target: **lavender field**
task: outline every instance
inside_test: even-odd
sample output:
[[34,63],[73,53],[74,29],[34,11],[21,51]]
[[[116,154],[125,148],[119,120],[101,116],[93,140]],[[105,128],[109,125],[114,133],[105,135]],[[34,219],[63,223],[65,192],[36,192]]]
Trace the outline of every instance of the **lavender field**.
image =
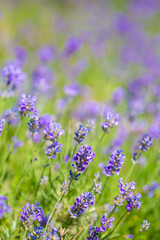
[[160,0],[45,0],[4,0],[0,0],[0,7],[0,240],[30,240],[34,239],[49,240],[123,240],[127,239],[146,240],[160,240],[160,234],[160,83]]

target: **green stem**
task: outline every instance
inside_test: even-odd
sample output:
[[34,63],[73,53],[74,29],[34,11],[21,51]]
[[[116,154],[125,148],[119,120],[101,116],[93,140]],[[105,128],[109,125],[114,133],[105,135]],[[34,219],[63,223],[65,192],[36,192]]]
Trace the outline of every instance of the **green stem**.
[[107,177],[104,184],[103,188],[99,197],[98,201],[100,201],[101,198],[105,188],[108,181],[109,177]]

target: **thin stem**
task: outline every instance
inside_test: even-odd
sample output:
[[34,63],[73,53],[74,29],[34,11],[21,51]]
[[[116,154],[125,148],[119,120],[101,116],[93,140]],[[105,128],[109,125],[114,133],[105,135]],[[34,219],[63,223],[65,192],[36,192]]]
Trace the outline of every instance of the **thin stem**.
[[99,197],[98,201],[100,201],[101,198],[105,188],[108,181],[109,177],[107,177],[104,184],[103,188]]
[[127,214],[127,210],[120,218],[116,224],[111,232],[103,238],[101,239],[103,240],[107,239],[115,230],[121,221],[125,216]]

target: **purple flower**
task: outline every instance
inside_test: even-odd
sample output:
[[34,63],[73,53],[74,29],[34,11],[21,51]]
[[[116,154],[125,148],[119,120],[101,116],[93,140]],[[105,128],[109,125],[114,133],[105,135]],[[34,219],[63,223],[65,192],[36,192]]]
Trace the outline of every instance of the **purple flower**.
[[69,186],[69,181],[65,180],[62,184],[60,191],[63,196],[67,191]]
[[94,184],[93,188],[94,194],[101,194],[101,190],[103,189],[102,184],[102,182],[96,183],[98,182],[94,181]]
[[43,62],[49,62],[53,61],[54,57],[54,50],[52,46],[44,45],[46,46],[41,47],[37,54],[38,59]]
[[44,217],[44,212],[42,208],[43,207],[39,207],[39,203],[37,202],[34,206],[34,204],[27,203],[22,209],[23,211],[19,214],[21,214],[20,220],[21,220],[24,226],[24,227],[28,227],[32,225],[35,220],[37,220],[40,224]]
[[116,88],[114,92],[112,94],[112,100],[114,104],[118,105],[119,104],[124,100],[125,96],[125,90],[122,88]]
[[2,74],[6,89],[12,94],[14,93],[14,92],[21,83],[25,80],[26,76],[26,74],[22,72],[22,70],[20,66],[15,62],[9,62],[11,63],[7,63],[2,70]]
[[73,158],[73,162],[75,162],[71,165],[76,169],[76,171],[84,172],[86,167],[87,167],[90,162],[92,162],[93,158],[95,157],[95,153],[91,151],[93,150],[92,149],[91,146],[85,145],[86,146],[81,146],[76,154]]
[[1,134],[1,133],[5,124],[5,119],[0,119],[0,136]]
[[5,196],[0,195],[0,220],[5,214],[6,213],[12,212],[11,211],[11,209],[9,205],[7,205],[6,200],[7,202],[7,197]]
[[2,116],[8,123],[9,124],[11,124],[16,125],[18,122],[18,115],[17,108],[13,107],[14,108],[9,109],[4,112]]
[[98,227],[94,227],[92,225],[89,229],[91,230],[88,231],[89,237],[87,237],[87,240],[99,240],[99,238],[97,237],[99,234],[100,229]]
[[57,233],[58,231],[58,230],[54,225],[52,221],[50,223],[49,221],[48,227],[46,231],[43,235],[42,240],[50,240],[54,239],[55,240],[59,240],[60,239]]
[[68,211],[70,214],[72,218],[77,218],[78,216],[83,214],[88,207],[93,205],[95,201],[95,199],[94,194],[93,196],[91,192],[86,192],[83,194],[79,195],[75,202],[73,206],[70,207],[70,209],[68,209]]
[[82,143],[84,140],[87,134],[88,130],[89,129],[82,126],[84,125],[79,125],[79,129],[78,129],[76,133],[75,131],[75,135],[74,140],[78,143]]
[[142,224],[141,222],[141,226],[142,228],[140,230],[141,232],[145,230],[148,230],[150,225],[150,222],[149,224],[147,220],[143,220]]
[[103,232],[107,229],[112,228],[114,220],[114,217],[108,218],[107,217],[107,213],[106,213],[102,216],[101,220],[102,224],[102,227],[100,227],[100,232]]
[[46,127],[45,126],[44,131],[45,137],[44,135],[45,140],[48,140],[53,142],[58,140],[63,134],[64,136],[64,129],[63,131],[60,123],[55,123],[57,122],[50,121]]
[[33,112],[37,111],[35,109],[35,103],[37,102],[37,98],[34,96],[23,94],[22,95],[18,104],[19,108],[18,106],[18,110],[22,117],[27,116],[31,117],[30,116],[30,113]]
[[150,146],[154,145],[153,144],[153,140],[152,136],[148,135],[150,134],[145,134],[143,137],[143,138],[138,148],[139,148],[141,152],[146,152],[144,151],[149,150]]
[[71,83],[70,85],[66,86],[64,86],[63,90],[66,95],[67,98],[70,99],[71,99],[79,94],[79,86],[75,83]]
[[19,46],[15,48],[15,56],[17,60],[19,63],[19,64],[23,65],[27,57],[27,53],[24,47],[23,46]]
[[147,192],[149,197],[153,197],[154,193],[155,190],[159,188],[159,187],[158,183],[154,181],[154,182],[149,185],[144,185],[143,188],[145,192]]
[[62,152],[61,151],[62,144],[58,144],[60,143],[57,141],[55,142],[54,142],[47,147],[46,148],[45,153],[48,157],[50,160],[50,158],[55,159],[58,152]]
[[136,195],[130,195],[126,198],[127,204],[127,205],[126,207],[127,211],[132,211],[133,208],[137,208],[139,211],[140,205],[141,207],[141,202],[139,201],[141,197],[141,194],[137,193]]
[[109,133],[110,131],[113,127],[114,126],[118,125],[119,123],[119,114],[115,113],[117,114],[115,114],[108,112],[105,117],[106,119],[104,125],[102,122],[101,124],[102,130],[105,132]]
[[32,233],[28,233],[27,235],[27,239],[25,240],[31,240],[36,239],[34,240],[41,238],[39,237],[43,236],[43,228],[40,226],[36,227],[34,227],[34,231]]
[[39,117],[37,116],[33,116],[32,118],[31,116],[29,123],[27,123],[29,127],[29,130],[34,136],[37,132],[38,134],[39,127],[40,129]]
[[53,71],[49,67],[44,65],[41,65],[37,67],[33,72],[32,77],[32,81],[34,88],[37,91],[38,90],[43,93],[50,92],[48,91],[53,90],[52,83],[54,79],[54,75]]
[[15,136],[11,138],[11,140],[14,144],[13,148],[16,149],[23,146],[23,142],[18,140],[19,139]]
[[103,169],[103,173],[109,177],[109,176],[117,174],[115,175],[119,175],[120,171],[121,167],[122,169],[122,165],[124,162],[125,156],[122,152],[124,151],[121,149],[114,151],[111,155],[107,165],[105,165]]
[[77,51],[79,50],[82,44],[80,40],[81,39],[79,39],[75,37],[69,37],[66,42],[65,50],[63,51],[65,51],[65,55],[69,57]]
[[117,186],[120,188],[119,193],[124,196],[132,195],[133,193],[133,191],[131,190],[135,189],[135,182],[132,182],[124,184],[123,182],[123,178],[119,178],[121,179],[117,182],[121,183]]

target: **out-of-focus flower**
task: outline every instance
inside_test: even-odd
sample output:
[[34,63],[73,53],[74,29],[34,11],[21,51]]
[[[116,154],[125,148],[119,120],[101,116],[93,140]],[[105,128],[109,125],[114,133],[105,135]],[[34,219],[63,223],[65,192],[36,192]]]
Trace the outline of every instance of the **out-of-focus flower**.
[[1,194],[0,199],[0,219],[7,213],[11,212],[11,210],[10,206],[6,203],[7,199],[7,197],[6,196],[2,196]]
[[5,124],[5,120],[4,119],[0,119],[0,136],[1,134],[1,133]]
[[18,140],[17,136],[15,136],[11,138],[11,140],[14,144],[13,148],[16,149],[23,146],[23,142],[19,140]]
[[96,126],[96,120],[94,119],[91,119],[87,120],[86,126],[89,132],[93,132]]
[[82,43],[79,38],[74,37],[72,36],[73,37],[69,37],[66,42],[65,51],[64,49],[65,55],[69,57],[81,48],[82,44]]
[[68,209],[68,211],[70,214],[72,218],[76,218],[80,215],[84,214],[85,211],[88,207],[93,205],[95,201],[95,197],[93,196],[91,192],[86,192],[83,194],[79,195],[75,202],[73,206],[70,207],[70,209]]
[[47,184],[48,180],[48,176],[43,176],[40,180],[40,185],[42,185],[42,186]]
[[148,230],[150,225],[150,222],[149,224],[147,220],[143,220],[142,224],[141,222],[141,226],[142,228],[140,230],[141,232],[145,230]]
[[18,87],[26,78],[26,74],[22,72],[22,71],[21,67],[16,63],[18,62],[9,62],[11,63],[7,63],[2,70],[2,74],[6,90],[12,95],[14,94],[14,92]]
[[27,54],[26,49],[22,46],[17,46],[15,49],[15,57],[20,65],[23,65],[26,60],[27,56]]
[[11,124],[16,125],[18,122],[18,115],[17,108],[13,107],[13,108],[6,110],[2,115],[2,117],[9,123],[7,124]]
[[37,54],[38,59],[43,62],[48,62],[53,61],[54,57],[54,51],[53,47],[48,45],[43,45],[45,46],[42,46],[39,50]]
[[23,94],[22,95],[18,104],[19,108],[18,106],[18,110],[22,117],[27,116],[31,117],[30,116],[30,113],[33,112],[37,111],[35,109],[35,103],[37,102],[37,98],[34,96]]
[[159,188],[159,186],[157,182],[155,180],[154,182],[148,185],[144,185],[143,188],[146,193],[148,193],[149,198],[150,197],[153,197],[154,195],[155,190]]
[[85,146],[81,146],[76,154],[73,158],[73,162],[72,167],[73,165],[76,170],[77,171],[84,172],[86,167],[87,167],[90,162],[92,162],[93,158],[95,157],[95,153],[93,151],[92,153],[92,148],[90,146],[86,145]]
[[43,240],[50,240],[54,239],[55,240],[59,240],[60,239],[57,233],[58,231],[58,230],[54,225],[52,221],[50,223],[49,221],[48,227],[46,231],[47,232],[44,232],[42,239]]
[[124,100],[125,96],[125,90],[122,88],[119,88],[115,89],[115,90],[112,94],[112,100],[114,104],[118,105],[119,104]]
[[105,117],[105,121],[104,125],[102,122],[101,124],[102,130],[105,132],[109,133],[110,131],[113,127],[113,126],[117,126],[119,123],[119,114],[115,113],[117,114],[115,114],[108,112]]
[[69,185],[69,181],[65,180],[62,184],[60,191],[63,196],[68,190]]

